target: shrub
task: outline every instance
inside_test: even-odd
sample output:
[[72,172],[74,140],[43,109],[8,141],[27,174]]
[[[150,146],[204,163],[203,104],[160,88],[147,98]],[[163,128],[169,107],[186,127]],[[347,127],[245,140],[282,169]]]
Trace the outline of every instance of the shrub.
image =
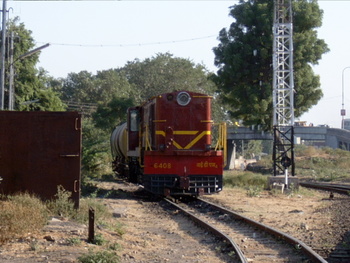
[[244,171],[246,172],[238,171],[240,172],[232,171],[228,171],[230,172],[225,172],[223,180],[225,188],[226,187],[243,187],[245,188],[250,186],[254,186],[262,188],[265,188],[267,184],[267,177],[260,174]]
[[46,208],[42,201],[36,197],[32,195],[26,193],[24,194],[15,195],[11,196],[7,196],[6,200],[0,201],[0,243],[4,243],[14,238],[24,237],[27,233],[34,233],[40,231],[47,222],[47,213]]
[[92,198],[83,198],[85,199],[81,199],[80,206],[75,215],[74,214],[74,219],[79,222],[82,223],[87,223],[89,218],[88,217],[88,212],[90,207],[94,208],[95,214],[95,218],[96,222],[99,222],[104,221],[112,217],[111,213],[105,205],[101,202],[96,199]]
[[294,148],[295,154],[295,155],[299,157],[306,156],[313,156],[317,155],[323,151],[320,149],[318,149],[312,146],[300,145],[295,145],[295,150]]
[[71,195],[70,191],[65,190],[63,186],[59,185],[57,188],[57,194],[55,194],[55,199],[51,200],[47,202],[47,206],[50,211],[53,215],[63,216],[69,218],[70,218],[74,217],[75,213],[74,204],[72,200],[70,199]]
[[69,237],[71,238],[67,238],[66,241],[69,246],[77,246],[81,244],[81,239],[77,237]]
[[113,252],[107,251],[103,251],[95,252],[95,253],[90,251],[89,253],[79,257],[78,260],[82,263],[116,263],[120,262],[120,260],[118,256]]
[[260,187],[262,186],[249,186],[247,189],[247,196],[250,197],[256,197],[260,195],[262,190],[264,190]]
[[93,244],[100,246],[101,246],[107,243],[107,241],[102,234],[96,234],[93,241]]

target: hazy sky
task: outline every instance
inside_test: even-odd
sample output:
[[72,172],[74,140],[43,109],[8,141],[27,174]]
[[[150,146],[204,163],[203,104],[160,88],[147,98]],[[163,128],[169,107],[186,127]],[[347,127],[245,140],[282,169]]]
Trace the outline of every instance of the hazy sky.
[[[85,70],[94,73],[99,70],[121,67],[136,58],[141,60],[154,56],[158,53],[169,52],[175,56],[189,59],[196,63],[202,63],[211,71],[216,71],[212,49],[219,43],[216,39],[221,29],[229,26],[234,20],[228,16],[229,8],[239,1],[58,1],[12,1],[8,0],[7,5],[12,8],[9,13],[10,19],[18,15],[26,28],[31,30],[38,47],[50,42],[51,46],[41,51],[39,66],[44,68],[51,75],[55,77],[66,77],[68,73]],[[345,107],[350,119],[350,69],[343,68],[350,67],[350,42],[349,23],[350,1],[320,0],[319,5],[324,12],[323,26],[318,30],[320,38],[325,40],[331,51],[323,56],[318,66],[314,67],[315,72],[321,76],[321,86],[324,96],[320,102],[299,119],[315,125],[324,124],[339,128],[341,124],[340,110],[342,106],[342,74],[344,69],[344,94]]]

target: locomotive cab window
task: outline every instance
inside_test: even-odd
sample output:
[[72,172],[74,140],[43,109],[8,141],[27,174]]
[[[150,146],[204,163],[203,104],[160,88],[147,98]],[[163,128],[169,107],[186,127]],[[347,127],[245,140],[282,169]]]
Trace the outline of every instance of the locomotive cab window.
[[134,132],[137,131],[139,131],[139,124],[140,120],[139,111],[135,109],[133,110],[131,110],[130,113],[129,117],[130,119],[130,130]]

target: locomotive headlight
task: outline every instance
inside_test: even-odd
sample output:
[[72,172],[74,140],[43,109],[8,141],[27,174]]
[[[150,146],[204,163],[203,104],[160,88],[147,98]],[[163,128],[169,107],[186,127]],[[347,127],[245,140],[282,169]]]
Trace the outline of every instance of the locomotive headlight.
[[184,106],[188,105],[191,100],[191,99],[190,95],[186,92],[180,92],[177,96],[177,103],[182,106]]

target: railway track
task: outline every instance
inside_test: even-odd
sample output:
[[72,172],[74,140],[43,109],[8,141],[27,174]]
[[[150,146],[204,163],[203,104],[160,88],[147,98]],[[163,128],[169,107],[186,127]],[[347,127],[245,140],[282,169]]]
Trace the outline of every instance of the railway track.
[[327,262],[324,259],[305,244],[295,238],[270,227],[214,204],[204,200],[200,199],[186,203],[177,204],[165,198],[168,203],[188,216],[199,225],[217,236],[225,242],[226,246],[234,251],[234,262],[311,262]]
[[299,185],[304,187],[316,189],[330,191],[332,194],[332,192],[337,193],[348,195],[350,194],[350,185],[331,184],[321,183],[320,183],[301,182],[300,181]]

